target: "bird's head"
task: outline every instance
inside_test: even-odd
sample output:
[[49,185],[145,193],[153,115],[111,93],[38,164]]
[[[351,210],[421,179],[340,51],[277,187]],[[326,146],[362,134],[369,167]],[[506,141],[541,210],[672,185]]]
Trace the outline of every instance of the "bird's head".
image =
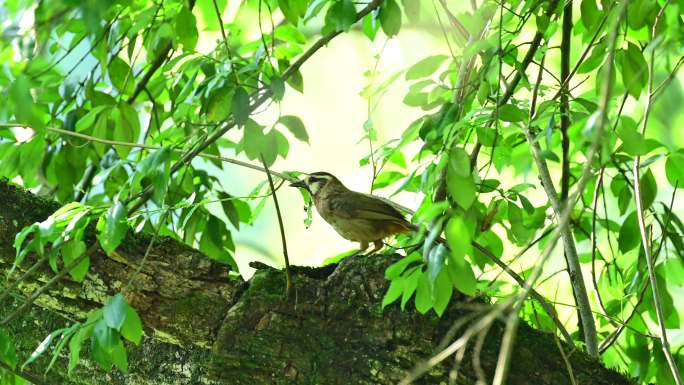
[[337,178],[331,174],[326,172],[315,172],[310,174],[306,174],[304,178],[298,181],[291,183],[290,186],[294,187],[305,188],[310,192],[312,196],[316,196],[323,190],[335,186],[343,186],[341,182]]

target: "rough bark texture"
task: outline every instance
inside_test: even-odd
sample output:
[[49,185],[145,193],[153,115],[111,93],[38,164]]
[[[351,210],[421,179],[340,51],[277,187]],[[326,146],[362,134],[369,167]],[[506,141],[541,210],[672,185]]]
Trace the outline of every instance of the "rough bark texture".
[[[106,373],[84,359],[74,375],[66,378],[66,359],[60,359],[46,381],[51,384],[394,384],[418,362],[429,357],[454,321],[470,314],[473,302],[467,299],[454,300],[441,319],[432,314],[421,315],[412,310],[402,311],[395,305],[382,310],[380,306],[387,284],[383,276],[384,269],[397,257],[376,256],[347,259],[335,269],[295,268],[296,295],[288,300],[283,295],[284,277],[281,272],[266,268],[259,271],[249,283],[229,279],[225,268],[212,262],[201,254],[169,239],[163,239],[154,247],[142,269],[143,273],[126,297],[137,309],[143,321],[147,335],[140,347],[129,346],[130,374]],[[13,322],[9,329],[24,359],[48,333],[75,320],[82,320],[89,310],[99,307],[126,284],[142,259],[148,238],[136,236],[127,239],[115,258],[92,255],[89,275],[83,286],[65,279],[26,314]],[[568,371],[552,335],[520,325],[508,384],[570,384]],[[0,270],[6,272],[14,261],[13,237],[23,226],[45,219],[57,206],[0,181]],[[604,367],[581,352],[575,351],[569,358],[578,384],[633,384],[630,380]],[[495,324],[491,329],[480,353],[482,367],[490,380],[496,362],[503,325]],[[436,367],[416,383],[446,385],[453,360]],[[474,384],[476,379],[471,356],[472,350],[468,350],[455,384]],[[20,286],[20,295],[32,292],[53,273],[47,268]],[[49,361],[49,355],[28,368],[34,373],[42,373]],[[2,305],[2,315],[20,303],[17,296]],[[29,259],[21,267],[27,269],[33,261]],[[86,348],[81,357],[89,357]]]

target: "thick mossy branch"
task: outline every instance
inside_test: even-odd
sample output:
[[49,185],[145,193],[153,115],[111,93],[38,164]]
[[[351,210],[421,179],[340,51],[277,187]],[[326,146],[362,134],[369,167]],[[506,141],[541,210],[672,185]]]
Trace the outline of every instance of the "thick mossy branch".
[[[213,263],[200,253],[169,239],[159,239],[150,253],[139,277],[126,297],[139,312],[148,335],[141,347],[129,346],[130,373],[126,375],[116,372],[106,374],[89,360],[82,363],[73,378],[65,378],[67,358],[59,360],[52,378],[63,384],[208,384],[214,382],[233,384],[393,384],[401,380],[415,364],[430,357],[453,322],[470,314],[474,305],[481,307],[487,304],[455,297],[442,318],[416,313],[411,301],[404,312],[395,304],[381,310],[382,297],[387,288],[383,270],[398,257],[375,256],[348,258],[333,271],[329,267],[318,269],[294,267],[292,271],[296,291],[289,300],[284,294],[285,278],[282,272],[268,268],[261,268],[249,283],[230,280],[224,267]],[[106,299],[124,286],[142,259],[149,239],[130,235],[113,259],[100,254],[92,256],[89,275],[83,285],[66,279],[46,295],[29,312],[13,322],[9,329],[18,344],[21,357],[26,358],[49,331],[65,326],[67,318],[81,320],[89,310],[100,307]],[[518,333],[508,384],[570,384],[568,372],[553,335],[534,330],[523,324]],[[14,236],[23,226],[45,219],[57,206],[0,181],[0,273],[6,273],[13,263],[15,251],[12,247]],[[583,384],[633,384],[629,380],[576,350],[568,357],[577,382]],[[504,325],[495,322],[480,352],[482,368],[491,381]],[[471,349],[466,352],[456,384],[474,384],[476,380]],[[417,382],[425,384],[447,384],[452,360],[447,366],[437,366]],[[28,293],[54,274],[47,267],[20,286],[20,293]],[[49,360],[49,356],[28,367],[34,373],[41,373]],[[21,266],[26,270],[36,259],[32,255]],[[0,305],[9,310],[17,304],[14,299]],[[89,357],[87,346],[81,357]]]
[[[417,362],[429,358],[454,321],[471,314],[471,309],[485,304],[455,297],[443,317],[417,314],[410,302],[407,311],[401,311],[396,304],[381,310],[382,297],[388,285],[383,272],[395,257],[371,256],[345,259],[328,278],[315,279],[295,271],[296,296],[290,302],[283,296],[284,278],[282,272],[268,269],[258,271],[247,289],[229,312],[217,337],[210,363],[210,374],[231,384],[397,384]],[[521,325],[513,354],[514,358],[507,384],[572,384],[553,335],[531,329],[526,325]],[[633,383],[621,375],[602,366],[599,362],[576,350],[569,357],[577,383],[614,385]],[[496,322],[487,337],[480,355],[482,366],[490,382],[495,367],[504,325]],[[421,384],[446,384],[453,360],[448,360],[448,366],[438,366],[417,382]],[[475,384],[477,378],[472,363],[472,349],[468,349],[456,384]],[[563,344],[566,354],[571,350]]]
[[[160,238],[155,243],[133,285],[125,294],[126,299],[139,313],[147,332],[166,341],[181,344],[193,344],[208,347],[212,344],[215,331],[233,300],[234,294],[242,289],[244,283],[240,281],[229,281],[227,267],[214,263],[199,252],[168,238]],[[111,295],[118,293],[129,281],[138,268],[150,239],[142,236],[133,236],[129,234],[113,258],[98,254],[90,256],[90,269],[86,280],[82,285],[65,277],[57,287],[37,299],[37,304],[80,320],[92,309],[101,307]],[[5,182],[0,182],[0,270],[6,274],[14,262],[15,251],[13,247],[14,237],[24,226],[43,220],[58,208],[55,204],[38,198]],[[54,274],[47,265],[18,288],[27,295],[41,286]],[[35,262],[35,256],[30,256],[19,268],[19,272],[12,275],[9,280],[15,279]],[[87,236],[89,242],[94,242],[96,237],[92,233]]]

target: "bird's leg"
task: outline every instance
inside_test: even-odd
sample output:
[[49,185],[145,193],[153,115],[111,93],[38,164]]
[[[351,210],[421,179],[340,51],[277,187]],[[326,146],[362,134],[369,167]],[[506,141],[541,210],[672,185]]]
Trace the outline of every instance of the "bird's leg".
[[373,254],[379,251],[384,245],[382,241],[383,240],[377,240],[373,242],[374,246],[374,247],[370,252],[369,254]]
[[369,245],[368,242],[364,241],[361,241],[360,244],[360,248],[358,251],[351,255],[349,256],[360,256],[364,255],[364,251],[368,249]]

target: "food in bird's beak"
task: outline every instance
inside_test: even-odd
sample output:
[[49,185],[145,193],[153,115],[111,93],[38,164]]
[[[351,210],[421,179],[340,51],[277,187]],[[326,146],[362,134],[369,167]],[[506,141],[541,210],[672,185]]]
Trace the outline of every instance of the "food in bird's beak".
[[292,187],[305,188],[307,187],[305,183],[306,182],[299,180],[301,181],[298,181],[290,183],[291,188]]

